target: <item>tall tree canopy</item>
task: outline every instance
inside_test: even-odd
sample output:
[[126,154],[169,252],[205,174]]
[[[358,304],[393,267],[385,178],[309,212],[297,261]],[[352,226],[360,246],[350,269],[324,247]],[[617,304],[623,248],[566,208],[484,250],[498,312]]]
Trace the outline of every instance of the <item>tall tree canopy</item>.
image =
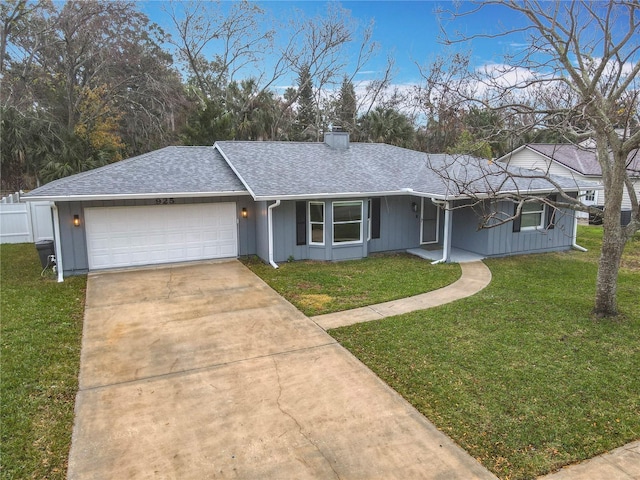
[[13,183],[14,188],[28,187],[38,180],[46,181],[95,167],[119,159],[124,155],[147,151],[163,144],[181,107],[182,87],[179,75],[171,66],[171,57],[159,46],[163,39],[158,29],[130,2],[71,1],[60,4],[47,1],[12,0],[2,6],[2,65],[3,79],[1,99],[3,132],[14,131],[21,138],[32,138],[28,144],[14,143],[11,149],[2,150],[3,173],[16,171],[15,165],[26,161],[30,165],[22,171],[28,176],[2,178]]

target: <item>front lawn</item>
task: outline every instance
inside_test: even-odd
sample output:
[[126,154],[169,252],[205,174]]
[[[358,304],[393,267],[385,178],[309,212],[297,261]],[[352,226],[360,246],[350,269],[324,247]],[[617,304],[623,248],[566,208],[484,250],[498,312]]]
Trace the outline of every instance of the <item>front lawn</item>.
[[41,268],[34,244],[0,245],[1,281],[1,373],[0,380],[1,408],[0,412],[2,453],[0,457],[0,474],[3,479],[29,478],[64,479],[66,475],[79,367],[82,321],[85,295],[86,277],[67,278],[64,283],[57,283],[51,276],[41,277]]
[[245,259],[243,263],[308,316],[330,313],[384,302],[432,291],[450,284],[458,279],[461,271],[459,265],[431,265],[430,262],[408,254],[386,254],[373,256],[360,260],[333,262],[318,262],[306,261],[282,263],[277,270],[256,258]]
[[570,252],[486,260],[494,278],[488,288],[473,296],[441,307],[378,321],[332,330],[331,334],[434,423],[476,458],[503,479],[531,479],[567,464],[588,458],[640,438],[640,234],[627,247],[619,279],[619,304],[622,315],[617,320],[596,320],[592,314],[601,228],[584,226],[579,229],[578,243],[590,249],[589,253]]

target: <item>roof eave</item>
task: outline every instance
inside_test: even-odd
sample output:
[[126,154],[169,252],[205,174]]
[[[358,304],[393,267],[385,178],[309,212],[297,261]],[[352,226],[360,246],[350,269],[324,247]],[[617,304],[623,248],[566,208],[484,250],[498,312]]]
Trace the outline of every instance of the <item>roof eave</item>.
[[256,201],[294,200],[322,199],[343,198],[351,198],[374,197],[389,196],[412,195],[420,196],[420,194],[411,190],[400,190],[398,191],[381,191],[359,192],[330,192],[303,194],[280,194],[258,195],[254,197]]
[[88,195],[84,194],[76,195],[39,195],[31,196],[28,194],[20,197],[26,201],[62,201],[66,202],[79,201],[125,200],[147,199],[166,198],[225,197],[233,196],[251,195],[245,190],[239,191],[209,192],[162,192],[135,194],[104,194]]

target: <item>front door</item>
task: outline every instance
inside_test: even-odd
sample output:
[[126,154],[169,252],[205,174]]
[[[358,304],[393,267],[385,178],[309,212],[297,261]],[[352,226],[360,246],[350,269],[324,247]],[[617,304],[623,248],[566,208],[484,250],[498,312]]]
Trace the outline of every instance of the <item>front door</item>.
[[432,244],[438,242],[439,224],[439,208],[428,198],[422,198],[421,213],[421,238],[420,240],[421,244]]

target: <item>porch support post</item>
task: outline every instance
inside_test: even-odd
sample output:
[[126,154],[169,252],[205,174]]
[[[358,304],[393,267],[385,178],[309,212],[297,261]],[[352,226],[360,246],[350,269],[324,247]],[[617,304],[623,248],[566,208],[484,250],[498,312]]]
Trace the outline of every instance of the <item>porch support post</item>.
[[452,222],[452,212],[450,208],[450,201],[438,202],[433,201],[444,208],[444,216],[445,214],[444,223],[443,248],[443,255],[441,259],[431,262],[433,265],[441,263],[449,263],[450,261],[451,244]]
[[452,212],[450,208],[450,201],[445,201],[444,205],[445,209],[444,216],[444,226],[443,249],[443,260],[446,264],[450,262],[451,245],[452,221]]

